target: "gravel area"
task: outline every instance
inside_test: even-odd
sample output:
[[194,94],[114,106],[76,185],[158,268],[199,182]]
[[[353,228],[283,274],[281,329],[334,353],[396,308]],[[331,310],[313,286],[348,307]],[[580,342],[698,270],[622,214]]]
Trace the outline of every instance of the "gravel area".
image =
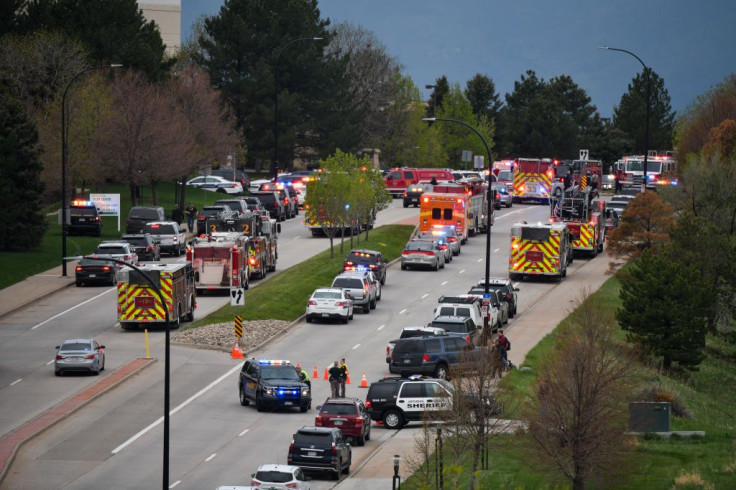
[[[171,343],[191,345],[227,350],[231,349],[236,338],[234,334],[234,324],[230,322],[206,325],[202,327],[171,333]],[[278,320],[243,321],[245,351],[249,350],[262,343],[275,335],[284,331],[290,322]]]

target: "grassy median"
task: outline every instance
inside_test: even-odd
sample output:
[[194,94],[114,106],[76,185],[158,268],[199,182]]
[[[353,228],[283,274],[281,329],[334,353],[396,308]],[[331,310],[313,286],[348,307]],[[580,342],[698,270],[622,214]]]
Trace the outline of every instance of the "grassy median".
[[[339,240],[335,239],[335,256],[331,258],[329,249],[299,264],[293,266],[255,288],[246,291],[246,300],[244,309],[227,305],[187,327],[194,328],[209,324],[232,321],[236,314],[241,314],[245,320],[274,319],[292,321],[304,314],[307,301],[312,292],[318,287],[331,285],[334,278],[342,269],[344,254],[350,250],[350,242],[347,238],[343,254],[339,254]],[[365,234],[360,234],[360,243],[354,242],[355,247],[381,251],[384,257],[390,261],[399,257],[414,228],[407,225],[385,225],[370,231],[368,241],[364,240]]]

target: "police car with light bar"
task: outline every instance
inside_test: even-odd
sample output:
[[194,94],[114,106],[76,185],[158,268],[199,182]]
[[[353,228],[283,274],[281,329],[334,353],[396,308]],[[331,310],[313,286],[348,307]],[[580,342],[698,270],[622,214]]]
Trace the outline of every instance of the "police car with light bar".
[[245,362],[241,370],[238,383],[240,404],[247,407],[252,401],[259,412],[269,409],[286,408],[299,408],[301,412],[305,412],[311,408],[311,392],[309,386],[302,382],[296,369],[288,360],[278,360],[249,358]]
[[372,271],[382,286],[386,281],[386,268],[388,263],[383,257],[381,252],[372,250],[360,249],[352,249],[346,256],[343,266],[343,272],[358,271]]

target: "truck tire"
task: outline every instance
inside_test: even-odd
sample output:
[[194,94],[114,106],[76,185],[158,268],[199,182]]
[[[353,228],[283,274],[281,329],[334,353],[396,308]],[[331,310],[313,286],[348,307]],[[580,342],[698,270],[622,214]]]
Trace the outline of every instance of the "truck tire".
[[250,402],[249,401],[245,395],[242,385],[241,385],[239,389],[239,398],[241,406],[248,406]]
[[395,409],[390,409],[386,411],[383,417],[383,421],[386,428],[393,430],[397,430],[401,428],[404,424],[404,419],[402,413]]
[[194,319],[194,317],[195,301],[193,297],[191,300],[190,308],[189,312],[185,315],[184,320],[186,322],[192,322]]

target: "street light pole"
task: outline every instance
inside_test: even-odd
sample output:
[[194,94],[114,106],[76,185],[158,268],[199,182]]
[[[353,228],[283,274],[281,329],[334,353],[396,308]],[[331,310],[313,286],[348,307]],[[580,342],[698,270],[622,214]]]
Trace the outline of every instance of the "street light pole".
[[638,60],[644,69],[644,73],[646,77],[646,99],[645,146],[643,168],[643,180],[644,190],[646,190],[647,178],[647,173],[649,145],[650,117],[651,93],[651,82],[650,71],[643,61],[637,55],[630,51],[618,48],[613,48],[606,46],[600,46],[599,49],[605,50],[622,52],[628,54]]
[[88,257],[77,256],[75,257],[63,257],[64,262],[83,259],[114,262],[131,268],[138,272],[145,281],[155,290],[163,308],[165,317],[165,372],[164,395],[164,426],[163,430],[164,434],[163,445],[163,481],[162,490],[169,490],[169,461],[170,407],[170,318],[165,301],[159,286],[146,274],[136,266],[128,262],[118,259],[110,257],[96,257],[92,256]]
[[300,41],[316,41],[324,39],[320,37],[305,37],[292,40],[283,46],[277,55],[274,67],[275,71],[275,111],[274,134],[274,151],[273,155],[272,172],[275,180],[278,176],[278,151],[279,129],[279,63],[282,55],[289,46]]
[[68,206],[66,196],[66,173],[67,151],[66,111],[66,97],[70,88],[75,81],[84,74],[95,69],[121,67],[121,64],[111,64],[109,65],[102,65],[90,67],[83,70],[74,75],[67,85],[63,93],[62,100],[61,116],[62,150],[61,181],[62,220],[62,276],[67,277],[67,263],[64,259],[67,253],[67,242],[66,240],[68,232],[67,222]]
[[[489,280],[490,278],[490,265],[491,259],[490,255],[491,247],[491,225],[493,210],[493,200],[494,194],[492,190],[492,158],[490,149],[484,137],[477,129],[461,120],[456,119],[431,117],[422,119],[423,121],[430,122],[440,121],[460,124],[472,130],[482,141],[488,157],[488,172],[487,181],[488,185],[487,196],[486,225],[486,236],[485,269],[484,302],[489,298],[490,290]],[[485,344],[488,345],[490,333],[488,314],[484,315],[484,328],[483,335]]]

